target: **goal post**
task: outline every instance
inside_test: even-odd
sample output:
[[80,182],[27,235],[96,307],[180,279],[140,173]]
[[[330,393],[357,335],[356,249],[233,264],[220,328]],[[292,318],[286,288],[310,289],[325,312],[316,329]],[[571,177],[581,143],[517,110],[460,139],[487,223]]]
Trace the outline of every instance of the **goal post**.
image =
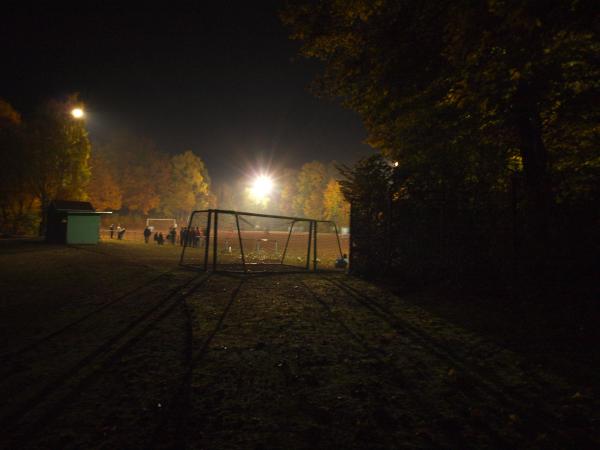
[[203,270],[242,272],[250,272],[305,271],[323,269],[333,269],[346,251],[340,238],[336,224],[332,221],[215,209],[193,211],[186,228],[181,231],[193,234],[193,239],[183,239],[180,264],[199,268]]

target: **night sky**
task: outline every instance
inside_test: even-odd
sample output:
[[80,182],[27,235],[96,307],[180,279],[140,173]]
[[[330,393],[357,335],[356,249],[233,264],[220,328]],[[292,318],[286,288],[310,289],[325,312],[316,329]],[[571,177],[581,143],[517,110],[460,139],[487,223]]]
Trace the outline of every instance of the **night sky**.
[[114,131],[127,130],[153,140],[161,150],[171,153],[192,149],[204,159],[214,180],[221,181],[245,167],[271,161],[274,167],[293,167],[314,159],[350,162],[370,153],[370,148],[363,143],[365,132],[357,116],[331,101],[315,98],[307,89],[319,68],[318,63],[297,56],[298,44],[288,39],[287,31],[279,21],[278,11],[284,2],[258,1],[206,6],[185,10],[125,10],[117,8],[83,12],[65,8],[3,14],[1,32],[3,52],[0,95],[25,115],[43,99],[79,92],[88,109],[88,126],[94,143],[109,139]]

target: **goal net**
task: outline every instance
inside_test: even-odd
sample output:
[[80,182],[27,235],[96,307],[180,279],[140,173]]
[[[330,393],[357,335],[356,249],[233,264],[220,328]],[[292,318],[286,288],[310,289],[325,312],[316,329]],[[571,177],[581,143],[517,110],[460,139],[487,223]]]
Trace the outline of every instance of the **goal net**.
[[193,235],[193,239],[187,239],[184,243],[181,256],[181,263],[185,265],[197,266],[205,270],[242,271],[247,272],[312,270],[330,268],[334,268],[337,260],[345,253],[335,223],[307,219],[222,210],[193,211],[187,228]]

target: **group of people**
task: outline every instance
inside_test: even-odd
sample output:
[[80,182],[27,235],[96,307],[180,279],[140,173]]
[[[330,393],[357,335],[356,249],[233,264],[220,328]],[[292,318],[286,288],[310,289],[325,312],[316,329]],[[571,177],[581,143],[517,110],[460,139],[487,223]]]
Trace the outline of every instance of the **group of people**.
[[114,239],[115,230],[116,232],[117,238],[118,240],[122,240],[124,236],[126,231],[125,227],[122,227],[119,225],[115,228],[114,224],[111,224],[109,228],[110,239]]
[[204,241],[202,238],[204,235],[199,227],[188,227],[190,228],[183,227],[180,232],[179,244],[182,246],[186,245],[193,247],[201,247]]
[[[162,231],[158,232],[154,232],[153,240],[159,245],[164,245],[164,241],[170,241],[173,246],[176,242],[177,231],[176,233],[176,227],[170,227],[168,233],[163,234]],[[148,244],[151,237],[153,233],[153,227],[149,226],[146,226],[143,233],[145,243]]]

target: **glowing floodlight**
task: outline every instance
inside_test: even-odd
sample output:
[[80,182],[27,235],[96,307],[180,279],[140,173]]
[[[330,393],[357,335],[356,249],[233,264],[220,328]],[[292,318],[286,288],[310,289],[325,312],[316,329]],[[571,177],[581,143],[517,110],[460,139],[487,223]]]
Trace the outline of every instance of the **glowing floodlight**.
[[254,202],[259,203],[266,205],[268,203],[270,194],[272,193],[274,185],[272,178],[266,175],[258,175],[254,180],[251,185],[248,189],[249,195]]
[[82,108],[75,108],[71,110],[71,114],[74,118],[79,119],[83,118],[85,114]]

